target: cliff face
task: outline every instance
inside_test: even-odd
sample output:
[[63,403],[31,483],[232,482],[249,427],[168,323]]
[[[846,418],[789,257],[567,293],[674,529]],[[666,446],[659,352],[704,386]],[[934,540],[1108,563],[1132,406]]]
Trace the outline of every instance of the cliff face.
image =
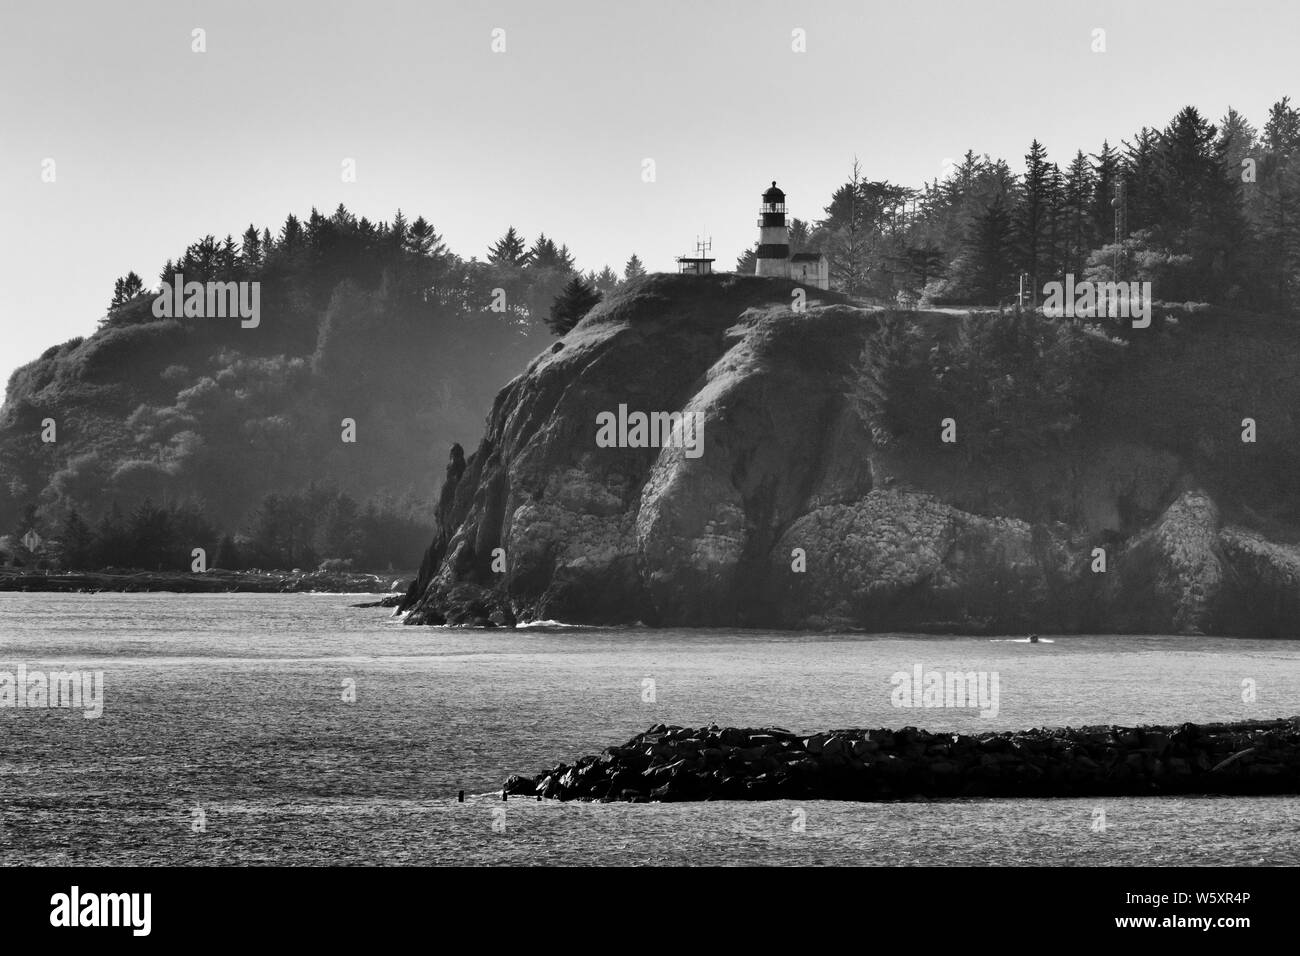
[[[513,623],[518,620],[706,626],[863,627],[874,629],[1207,632],[1291,635],[1300,615],[1300,551],[1285,542],[1294,510],[1269,479],[1233,480],[1235,445],[1168,430],[1184,401],[1171,384],[1149,429],[1134,420],[1095,423],[1031,465],[969,464],[955,447],[938,445],[924,455],[877,448],[845,393],[854,364],[892,314],[846,306],[825,292],[802,313],[789,311],[793,284],[758,278],[651,276],[603,304],[498,394],[481,446],[462,464],[453,458],[438,506],[438,532],[403,606],[409,623]],[[598,447],[597,417],[622,405],[633,411],[694,413],[702,423],[702,453],[693,458],[683,447]],[[1186,363],[1185,376],[1164,368],[1165,382],[1182,382],[1206,352],[1225,356],[1220,327],[1209,320],[1160,352],[1159,362]],[[1257,336],[1276,339],[1253,351],[1290,362],[1297,339],[1289,329],[1262,321]],[[1273,441],[1249,467],[1271,471],[1288,468],[1289,440]],[[902,318],[945,336],[955,316],[908,312]],[[1285,408],[1296,386],[1286,385],[1255,409]],[[1268,421],[1297,437],[1292,405]],[[1158,360],[1144,353],[1123,371],[1151,385],[1142,363]],[[1132,400],[1131,385],[1115,386],[1115,402]],[[1106,570],[1096,571],[1096,547],[1106,550]]]

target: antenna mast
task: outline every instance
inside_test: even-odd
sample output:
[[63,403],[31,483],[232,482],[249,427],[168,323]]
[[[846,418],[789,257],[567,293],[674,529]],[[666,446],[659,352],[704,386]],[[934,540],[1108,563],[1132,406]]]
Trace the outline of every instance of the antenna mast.
[[1120,270],[1123,261],[1122,242],[1127,236],[1126,186],[1122,171],[1120,171],[1116,179],[1112,204],[1114,208],[1114,243],[1115,247],[1113,268],[1114,272],[1113,281],[1121,281]]

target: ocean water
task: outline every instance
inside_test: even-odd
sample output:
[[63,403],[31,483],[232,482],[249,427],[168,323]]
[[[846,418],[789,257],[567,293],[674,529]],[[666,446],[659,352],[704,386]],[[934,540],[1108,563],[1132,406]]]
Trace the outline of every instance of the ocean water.
[[[781,726],[794,731],[907,725],[970,732],[1058,725],[1166,723],[1289,716],[1300,711],[1300,644],[1187,637],[1066,636],[1038,646],[972,637],[576,628],[486,632],[403,627],[384,610],[349,608],[363,597],[339,595],[4,594],[0,594],[0,669],[103,671],[104,714],[88,720],[78,711],[0,707],[0,865],[235,864],[1299,864],[1300,798],[1005,800],[878,804],[807,801],[591,805],[501,798],[496,791],[510,772],[533,773],[622,741],[656,723]],[[891,674],[925,669],[996,672],[1000,703],[995,717],[964,708],[899,708],[891,704]]]

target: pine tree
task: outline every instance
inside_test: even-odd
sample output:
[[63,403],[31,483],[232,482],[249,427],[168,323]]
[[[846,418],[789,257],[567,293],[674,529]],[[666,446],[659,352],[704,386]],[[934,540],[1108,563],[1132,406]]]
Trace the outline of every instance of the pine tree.
[[188,281],[191,277],[201,282],[216,281],[225,278],[220,274],[221,245],[213,235],[208,235],[187,249],[184,272]]
[[400,250],[405,248],[410,225],[399,207],[387,232],[389,241],[393,248]]
[[982,213],[976,217],[967,242],[969,256],[967,265],[969,286],[976,302],[986,304],[996,304],[1016,291],[1014,255],[1014,229],[1004,194],[998,193]]
[[234,539],[229,534],[225,534],[220,539],[214,555],[211,567],[226,570],[244,570],[244,563],[238,547]]
[[447,248],[442,238],[421,215],[410,225],[405,245],[406,251],[413,255],[428,258],[439,258],[447,254]]
[[101,568],[129,566],[132,558],[129,538],[125,520],[119,504],[115,500],[97,523],[94,536],[94,555],[91,563],[94,568]]
[[166,509],[155,506],[151,499],[145,499],[131,514],[128,526],[128,534],[131,545],[132,558],[131,565],[148,570],[163,570],[174,562],[179,554],[170,515]]
[[1093,155],[1093,187],[1091,205],[1091,215],[1092,229],[1097,241],[1108,242],[1113,238],[1115,210],[1113,204],[1115,197],[1115,185],[1122,173],[1122,159],[1119,153],[1109,145],[1108,141],[1104,141],[1100,153]]
[[1082,277],[1089,252],[1098,241],[1092,209],[1096,184],[1093,169],[1084,153],[1080,150],[1073,159],[1065,175],[1062,195],[1063,233],[1062,257],[1065,270],[1077,277]]
[[217,252],[215,269],[218,277],[224,281],[233,280],[236,275],[236,267],[238,256],[238,250],[232,235],[228,234],[223,241]]
[[488,261],[497,264],[515,266],[520,266],[526,263],[527,258],[525,241],[516,231],[514,227],[510,226],[505,234],[490,247],[488,253]]
[[133,271],[129,271],[125,277],[120,277],[115,281],[113,298],[110,303],[109,310],[115,309],[125,304],[144,292],[144,284],[140,276]]
[[323,253],[327,251],[332,244],[334,230],[329,220],[320,213],[317,208],[313,206],[305,226],[305,241],[307,246],[311,251],[313,265],[319,265],[324,258]]
[[629,281],[647,275],[646,270],[638,256],[634,252],[625,265],[624,272],[624,281]]
[[549,269],[563,269],[563,262],[560,251],[553,241],[541,233],[530,249],[528,255],[528,261],[529,267],[536,270]]
[[912,409],[912,402],[918,390],[916,381],[908,379],[912,371],[905,325],[899,318],[886,316],[882,321],[877,334],[867,340],[849,383],[848,398],[871,433],[876,446],[882,448],[895,442],[905,431],[906,413]]
[[571,272],[560,249],[553,240],[541,232],[527,253],[527,263],[523,277],[526,283],[524,297],[527,314],[544,321],[549,309],[561,292]]
[[357,229],[358,223],[355,215],[350,212],[341,201],[330,218],[330,222],[336,229],[342,233],[347,234]]
[[969,196],[973,191],[977,178],[987,165],[987,156],[983,160],[972,150],[967,149],[962,162],[950,175],[944,184],[954,204],[960,203]]
[[1288,153],[1300,148],[1300,109],[1290,106],[1290,97],[1284,97],[1270,108],[1269,118],[1265,126],[1263,136],[1265,144],[1270,150],[1281,153]]
[[547,324],[553,334],[564,335],[569,331],[597,304],[601,301],[601,294],[586,284],[580,276],[574,275],[552,303]]
[[1260,231],[1264,255],[1263,270],[1275,301],[1282,308],[1291,309],[1300,299],[1300,110],[1289,106],[1289,96],[1272,105],[1262,138],[1266,152],[1260,167],[1262,218]]
[[757,244],[748,249],[738,257],[735,270],[737,274],[752,275],[756,274],[757,262]]
[[906,244],[895,258],[894,265],[903,278],[903,287],[910,290],[922,290],[931,280],[942,276],[946,269],[946,258],[943,251],[939,246],[928,240],[921,240],[916,242]]
[[301,222],[294,214],[290,213],[287,217],[276,243],[277,248],[285,254],[291,256],[300,250],[303,240],[303,230]]
[[808,222],[792,217],[790,221],[788,231],[790,250],[791,254],[802,252],[808,248],[810,240],[810,227]]
[[1126,190],[1127,232],[1131,234],[1157,225],[1162,202],[1157,175],[1157,152],[1159,148],[1159,133],[1144,126],[1135,137],[1133,143],[1124,142],[1123,175]]
[[59,538],[59,555],[61,567],[66,570],[87,570],[91,568],[94,548],[94,534],[74,507],[69,512],[63,523]]
[[[1048,211],[1046,243],[1043,254],[1043,264],[1038,271],[1039,279],[1044,281],[1048,278],[1063,278],[1065,257],[1065,234],[1066,226],[1063,208],[1065,187],[1065,178],[1058,164],[1051,163],[1048,170],[1047,183],[1047,193]],[[1035,303],[1042,286],[1036,286],[1034,292]]]
[[615,290],[619,284],[619,279],[617,274],[607,264],[595,278],[594,285],[597,291],[603,295],[607,295]]
[[251,223],[241,238],[238,263],[242,274],[249,277],[254,277],[260,274],[264,263],[262,241],[256,228]]
[[828,256],[831,271],[843,291],[850,295],[856,295],[861,291],[867,270],[867,252],[866,231],[869,207],[863,196],[864,183],[859,160],[855,156],[851,169],[850,181],[836,190],[830,205],[826,207],[827,219],[823,224],[829,230]]
[[360,532],[357,524],[359,512],[358,504],[349,495],[340,493],[332,497],[322,511],[314,542],[316,552],[324,558],[349,558],[360,549]]
[[1258,131],[1241,113],[1230,107],[1219,123],[1219,131],[1216,146],[1224,158],[1224,175],[1240,183],[1243,166],[1242,161],[1252,155],[1257,145]]
[[1015,218],[1015,227],[1018,264],[1028,275],[1034,303],[1036,304],[1041,275],[1047,272],[1049,262],[1047,245],[1051,220],[1055,213],[1052,194],[1051,167],[1047,161],[1045,148],[1035,139],[1025,157],[1026,167],[1023,190],[1023,199]]
[[273,493],[266,494],[251,516],[252,549],[258,562],[263,566],[287,569],[312,563],[315,554],[311,549],[315,515],[301,495],[292,493],[288,494]]
[[1181,110],[1161,135],[1158,152],[1157,177],[1160,199],[1157,234],[1172,253],[1191,256],[1191,271],[1188,277],[1189,289],[1201,299],[1218,301],[1240,284],[1247,231],[1241,203],[1241,178],[1224,176],[1228,143],[1217,136],[1217,129],[1190,106]]
[[1213,190],[1222,185],[1221,167],[1214,159],[1215,127],[1207,122],[1194,107],[1186,107],[1177,114],[1160,137],[1155,168],[1157,187],[1156,202],[1153,210],[1160,232],[1171,239],[1181,251],[1191,239],[1185,234],[1202,223],[1214,200]]

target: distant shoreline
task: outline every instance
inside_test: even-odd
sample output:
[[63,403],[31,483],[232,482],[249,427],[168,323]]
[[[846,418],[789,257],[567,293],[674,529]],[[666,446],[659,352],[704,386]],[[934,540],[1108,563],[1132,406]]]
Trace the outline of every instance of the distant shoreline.
[[411,576],[396,573],[383,575],[355,572],[230,571],[215,569],[200,573],[114,569],[90,572],[63,572],[6,568],[0,568],[0,592],[94,593],[98,592],[245,593],[303,593],[386,594],[404,590]]

